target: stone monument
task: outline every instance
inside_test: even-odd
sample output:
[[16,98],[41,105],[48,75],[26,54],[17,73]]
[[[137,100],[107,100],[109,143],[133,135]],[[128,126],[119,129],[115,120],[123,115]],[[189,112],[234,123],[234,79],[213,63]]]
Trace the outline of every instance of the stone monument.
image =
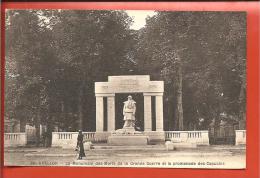
[[131,146],[140,145],[147,145],[148,143],[148,136],[146,136],[141,132],[135,130],[135,117],[136,107],[136,103],[132,98],[132,96],[128,96],[128,100],[124,102],[123,113],[123,120],[125,121],[124,124],[123,128],[112,132],[111,136],[108,137],[108,144],[113,145],[133,145]]
[[[144,109],[143,111],[136,111],[131,114],[125,114],[128,115],[133,115],[133,117],[123,116],[119,119],[130,118],[135,119],[135,112],[144,112],[144,118],[137,118],[144,121],[144,126],[142,134],[143,134],[149,137],[149,142],[154,143],[161,142],[165,142],[165,135],[163,127],[163,105],[164,81],[151,81],[149,75],[122,75],[120,76],[108,76],[108,82],[95,82],[96,109],[96,131],[95,136],[97,139],[102,138],[108,138],[112,133],[116,132],[116,115],[115,102],[116,94],[125,93],[143,93]],[[127,127],[128,125],[135,124],[135,121],[125,121],[125,128],[123,124],[121,129],[117,130],[117,132],[133,132],[138,133],[134,129],[134,127]],[[107,129],[106,132],[104,128],[105,116],[105,111],[107,118]],[[152,118],[153,112],[155,120],[153,122]],[[152,98],[154,98],[154,102],[152,102]],[[156,126],[152,129],[152,125]],[[139,105],[136,102],[135,105]],[[106,106],[106,109],[103,107]],[[106,98],[106,100],[103,99]],[[103,104],[106,103],[106,105]]]

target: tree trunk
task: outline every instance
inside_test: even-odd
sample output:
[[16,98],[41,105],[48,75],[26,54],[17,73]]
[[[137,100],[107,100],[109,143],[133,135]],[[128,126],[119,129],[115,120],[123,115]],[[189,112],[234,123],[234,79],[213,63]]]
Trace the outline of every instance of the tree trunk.
[[182,65],[180,60],[179,63],[178,67],[177,71],[178,69],[177,78],[177,84],[176,82],[177,86],[177,111],[176,111],[178,126],[178,130],[182,130],[184,129],[183,122],[183,114],[182,97]]
[[243,130],[244,128],[245,130],[246,116],[246,80],[245,73],[242,79],[241,88],[240,86],[239,102],[239,109],[240,107],[239,116],[239,129]]
[[83,98],[84,94],[83,92],[86,82],[86,73],[84,70],[83,74],[83,78],[79,88],[78,103],[78,108],[79,124],[79,130],[83,130]]
[[36,118],[35,122],[36,136],[36,145],[37,147],[40,146],[41,137],[40,134],[40,109],[38,109]]
[[79,96],[78,101],[78,109],[79,123],[79,127],[78,125],[79,130],[82,130],[83,128],[83,112],[82,108],[83,110],[82,105],[83,98],[82,100],[83,94],[83,88],[81,85],[79,89],[79,93],[78,98]]
[[20,121],[20,132],[26,132],[26,128],[25,130],[26,124],[26,119],[22,118]]
[[51,104],[49,102],[48,107],[47,116],[46,120],[47,118],[46,127],[46,131],[45,136],[46,136],[45,140],[46,138],[45,144],[46,142],[45,146],[47,147],[50,147],[51,146],[52,138],[53,124],[52,120],[52,116],[50,114],[50,108]]

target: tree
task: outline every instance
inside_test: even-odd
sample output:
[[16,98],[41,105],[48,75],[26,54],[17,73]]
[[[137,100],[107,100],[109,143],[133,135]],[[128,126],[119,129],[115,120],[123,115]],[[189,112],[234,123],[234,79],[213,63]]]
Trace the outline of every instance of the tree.
[[[221,112],[226,112],[235,117],[239,112],[238,102],[240,97],[245,102],[244,94],[245,74],[245,43],[246,39],[245,35],[246,31],[245,19],[245,13],[239,13],[193,12],[158,12],[156,15],[148,19],[146,27],[140,31],[140,36],[138,46],[138,51],[137,58],[139,59],[138,63],[145,67],[146,72],[155,74],[165,81],[165,99],[167,103],[165,105],[176,109],[175,113],[170,111],[173,109],[167,109],[166,116],[170,124],[170,119],[175,118],[175,129],[181,130],[187,128],[190,123],[197,124],[199,116],[205,118],[208,123],[213,117],[218,117]],[[240,96],[238,89],[240,84],[242,92]],[[240,104],[243,109],[245,105]],[[172,100],[177,102],[170,102]]]
[[37,141],[40,141],[40,125],[46,117],[45,113],[48,107],[48,94],[46,88],[51,72],[46,71],[52,69],[45,66],[51,66],[52,61],[48,59],[52,58],[50,50],[52,49],[48,47],[47,37],[50,30],[45,27],[40,25],[39,11],[33,10],[25,11],[21,10],[15,11],[10,10],[7,14],[7,18],[6,23],[7,23],[6,32],[7,36],[6,41],[6,62],[7,66],[6,75],[6,101],[11,101],[12,103],[6,105],[7,117],[10,117],[9,113],[13,113],[11,117],[19,118],[22,127],[24,130],[25,123],[30,123],[35,125],[36,129]]
[[[83,125],[84,115],[87,115],[93,120],[93,115],[91,111],[84,111],[83,105],[87,104],[89,109],[91,109],[89,103],[93,103],[93,96],[94,81],[104,80],[109,75],[116,74],[120,74],[120,63],[126,56],[126,43],[129,37],[129,27],[131,20],[124,12],[118,11],[60,11],[58,15],[58,23],[53,28],[54,39],[53,41],[55,45],[56,53],[61,63],[69,68],[64,70],[64,73],[69,72],[70,76],[67,75],[66,82],[74,81],[73,83],[77,91],[74,91],[77,96],[77,100],[79,123],[79,129],[83,129]],[[95,72],[97,71],[103,71],[101,72]]]

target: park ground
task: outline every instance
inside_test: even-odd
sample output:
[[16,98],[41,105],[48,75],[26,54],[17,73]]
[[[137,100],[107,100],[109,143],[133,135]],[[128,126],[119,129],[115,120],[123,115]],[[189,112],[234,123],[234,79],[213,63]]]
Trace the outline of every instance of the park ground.
[[51,148],[36,148],[32,147],[10,148],[6,148],[4,154],[4,162],[6,166],[71,166],[104,167],[153,167],[176,168],[178,167],[183,168],[209,168],[213,169],[220,168],[242,169],[246,167],[246,147],[244,146],[218,145],[220,146],[207,146],[187,149],[180,149],[169,151],[165,149],[164,145],[155,146],[146,148],[128,148],[128,149],[117,147],[112,148],[108,147],[98,146],[93,149],[85,151],[87,157],[82,160],[77,160],[77,152],[73,149]]

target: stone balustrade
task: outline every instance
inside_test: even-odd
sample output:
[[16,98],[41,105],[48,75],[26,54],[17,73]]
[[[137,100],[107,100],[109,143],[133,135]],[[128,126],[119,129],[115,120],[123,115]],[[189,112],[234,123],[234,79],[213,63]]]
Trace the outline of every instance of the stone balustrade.
[[236,135],[236,145],[241,145],[246,144],[246,130],[237,130],[235,131]]
[[[209,138],[207,129],[202,131],[165,131],[165,140],[170,140],[174,142],[182,142],[195,143],[199,145],[209,145]],[[52,135],[52,146],[54,147],[71,148],[75,148],[77,143],[77,140],[78,132],[53,132]],[[25,146],[27,143],[27,138],[26,133],[5,133],[4,136],[4,146],[7,147]],[[109,132],[83,132],[84,136],[84,140],[94,142],[106,142],[108,137],[112,134]],[[246,130],[236,130],[236,145],[246,144]],[[151,136],[150,132],[145,134]],[[158,137],[158,133],[156,136]]]
[[[52,132],[52,147],[72,148],[75,148],[77,144],[77,140],[78,132]],[[104,132],[100,133],[96,132],[83,132],[85,141],[98,142],[106,142],[107,138],[110,134],[109,132]]]
[[[207,129],[202,131],[166,131],[164,132],[165,136],[165,140],[170,140],[174,142],[180,142],[195,143],[198,145],[209,145],[209,137]],[[74,148],[76,145],[78,132],[53,132],[52,135],[53,136],[52,141],[52,146],[57,146],[65,148]],[[87,140],[93,142],[106,142],[108,137],[112,134],[109,132],[83,132],[85,140]],[[244,130],[236,130],[236,145],[245,144],[246,144],[246,131]],[[147,133],[145,131],[145,135],[151,136],[151,132]]]
[[167,140],[171,140],[173,142],[181,142],[192,143],[196,143],[198,145],[209,145],[209,138],[207,129],[202,131],[165,131],[165,139]]
[[27,138],[26,133],[4,133],[4,147],[10,147],[25,146],[27,143]]

